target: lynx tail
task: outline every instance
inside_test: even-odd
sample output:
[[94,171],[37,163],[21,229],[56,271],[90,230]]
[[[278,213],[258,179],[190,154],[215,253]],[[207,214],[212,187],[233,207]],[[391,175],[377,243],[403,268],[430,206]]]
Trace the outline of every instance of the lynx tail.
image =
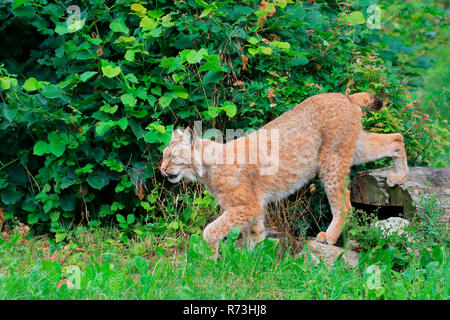
[[378,111],[383,107],[383,103],[382,99],[379,98],[374,95],[371,94],[366,92],[359,92],[361,93],[356,93],[348,96],[348,97],[353,103],[365,108],[371,111]]

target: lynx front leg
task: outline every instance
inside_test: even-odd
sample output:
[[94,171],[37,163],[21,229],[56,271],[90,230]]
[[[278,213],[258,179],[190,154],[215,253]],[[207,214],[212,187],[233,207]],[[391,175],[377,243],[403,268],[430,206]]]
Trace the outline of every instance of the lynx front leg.
[[258,218],[262,216],[263,210],[259,205],[252,206],[248,206],[232,207],[228,209],[217,219],[208,225],[204,230],[203,235],[204,239],[208,242],[212,249],[215,253],[214,258],[217,258],[218,252],[218,248],[219,240],[223,238],[233,227],[241,227],[245,225],[250,223],[253,219]]
[[356,165],[373,161],[386,157],[391,157],[394,162],[394,171],[389,174],[386,183],[391,187],[395,185],[404,183],[407,177],[408,173],[407,159],[402,135],[397,133],[393,134],[385,134],[369,133],[363,131],[360,136],[353,158],[352,165]]

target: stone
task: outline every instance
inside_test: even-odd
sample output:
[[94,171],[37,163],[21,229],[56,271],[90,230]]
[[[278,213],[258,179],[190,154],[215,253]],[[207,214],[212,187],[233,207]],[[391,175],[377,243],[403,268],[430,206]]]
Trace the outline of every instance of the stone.
[[328,265],[332,265],[343,252],[342,261],[349,266],[353,268],[357,266],[359,258],[359,252],[352,250],[346,249],[332,245],[328,244],[320,243],[314,239],[306,241],[306,246],[300,254],[300,256],[305,255],[306,257],[306,247],[307,247],[311,255],[313,262],[318,263],[322,262]]
[[450,201],[448,200],[450,195],[450,168],[414,167],[409,167],[409,174],[407,179],[403,185],[391,187],[387,186],[386,179],[389,173],[393,171],[393,166],[360,172],[351,182],[351,202],[355,205],[361,204],[379,207],[393,207],[402,208],[404,218],[411,219],[416,215],[417,209],[425,210],[424,205],[429,201],[435,200],[444,213],[440,220],[442,227],[448,230],[450,218]]
[[382,233],[383,236],[388,237],[395,233],[399,235],[401,235],[405,233],[405,228],[409,225],[409,221],[403,218],[399,217],[390,217],[390,218],[383,220],[378,221],[374,223],[374,227],[381,229]]

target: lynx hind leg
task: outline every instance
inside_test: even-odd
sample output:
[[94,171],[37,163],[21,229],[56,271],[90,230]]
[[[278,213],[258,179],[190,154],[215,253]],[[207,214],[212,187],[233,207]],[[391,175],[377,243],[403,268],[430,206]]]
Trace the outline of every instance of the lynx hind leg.
[[331,209],[333,218],[326,232],[320,232],[317,236],[317,241],[331,244],[335,244],[341,234],[343,225],[347,214],[351,212],[350,193],[347,187],[347,183],[346,178],[350,170],[351,157],[343,158],[336,155],[330,155],[326,156],[323,156],[324,160],[319,167],[319,175],[325,190]]
[[368,133],[363,131],[361,134],[354,154],[352,163],[353,165],[365,163],[377,160],[386,157],[391,157],[394,162],[394,171],[388,175],[386,183],[391,187],[402,184],[406,181],[408,174],[407,158],[402,134],[397,133],[389,134]]
[[265,229],[263,216],[262,216],[255,220],[253,218],[249,223],[244,226],[243,226],[241,230],[244,237],[245,237],[248,248],[252,248],[259,242],[264,240],[265,238]]

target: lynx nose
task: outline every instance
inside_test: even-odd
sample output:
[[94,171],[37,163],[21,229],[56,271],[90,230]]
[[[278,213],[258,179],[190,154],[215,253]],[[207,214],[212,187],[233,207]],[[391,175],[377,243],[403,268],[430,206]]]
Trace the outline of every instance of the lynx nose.
[[168,177],[168,175],[165,169],[161,168],[161,170],[160,170],[162,175],[165,177]]

